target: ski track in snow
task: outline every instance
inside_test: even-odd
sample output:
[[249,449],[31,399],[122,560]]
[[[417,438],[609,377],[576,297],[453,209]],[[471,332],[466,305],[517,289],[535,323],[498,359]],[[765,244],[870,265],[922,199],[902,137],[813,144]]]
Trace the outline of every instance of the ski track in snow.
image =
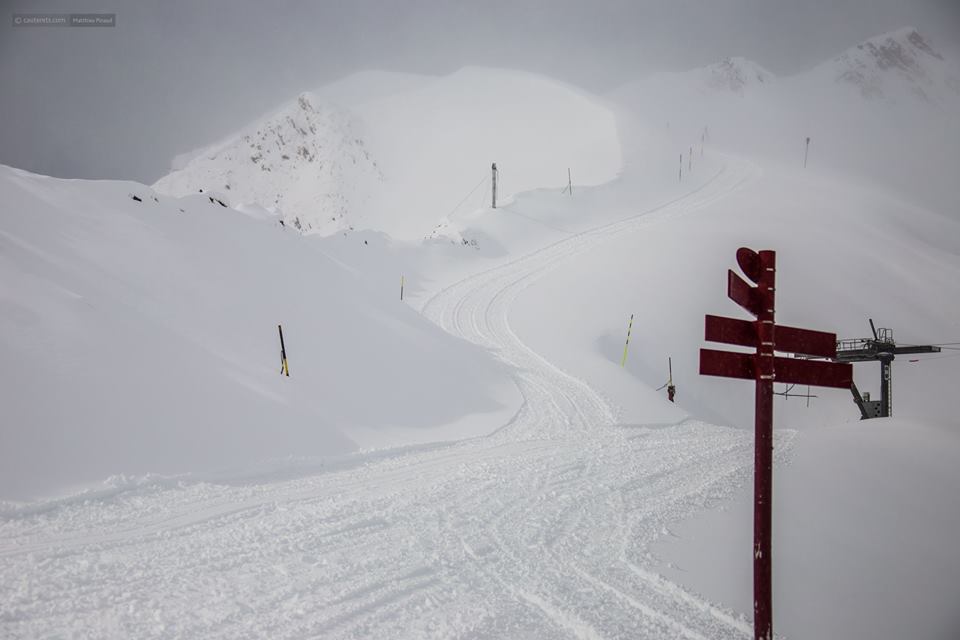
[[[659,219],[689,214],[729,195],[759,173],[753,165],[732,158],[708,184],[672,202],[637,216],[575,235],[509,263],[469,277],[439,292],[424,305],[424,314],[450,332],[487,348],[513,367],[524,404],[511,421],[488,436],[428,449],[401,450],[344,470],[236,486],[195,483],[152,483],[99,497],[71,499],[0,514],[0,633],[1,637],[312,638],[744,638],[752,635],[749,623],[658,575],[647,545],[668,532],[667,526],[725,496],[750,477],[752,434],[692,421],[666,427],[619,426],[615,409],[586,383],[564,372],[524,345],[510,329],[509,310],[515,298],[538,278],[567,259]],[[778,434],[780,455],[789,448],[790,433]]]

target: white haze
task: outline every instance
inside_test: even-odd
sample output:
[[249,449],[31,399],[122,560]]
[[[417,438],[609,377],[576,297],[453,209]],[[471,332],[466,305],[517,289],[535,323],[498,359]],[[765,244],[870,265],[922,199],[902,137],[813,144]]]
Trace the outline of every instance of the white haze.
[[[439,0],[298,3],[280,8],[250,0],[169,0],[162,2],[119,0],[107,6],[80,7],[73,0],[6,0],[0,35],[0,104],[0,162],[52,176],[156,181],[169,168],[169,158],[230,134],[283,101],[358,71],[372,68],[443,76],[467,65],[508,68],[541,73],[600,93],[658,71],[678,72],[701,67],[731,55],[753,59],[779,76],[800,73],[856,42],[909,24],[916,27],[942,51],[960,50],[960,5],[952,0],[842,0],[798,2],[787,0],[662,1],[502,0],[480,3]],[[62,29],[14,28],[8,15],[17,12],[70,12],[109,11],[118,13],[116,29]],[[99,152],[91,158],[86,150],[95,146]]]

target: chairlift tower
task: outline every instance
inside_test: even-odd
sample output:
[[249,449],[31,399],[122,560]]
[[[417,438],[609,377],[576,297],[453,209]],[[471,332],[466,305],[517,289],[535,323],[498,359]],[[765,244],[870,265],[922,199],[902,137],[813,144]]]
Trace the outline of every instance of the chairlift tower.
[[940,346],[930,345],[896,345],[891,328],[876,328],[872,319],[868,320],[874,337],[870,338],[846,339],[837,341],[836,361],[850,363],[879,361],[881,366],[881,400],[870,400],[870,393],[860,393],[855,384],[850,384],[854,400],[861,412],[861,419],[892,416],[892,363],[896,355],[928,353],[937,353],[941,351]]

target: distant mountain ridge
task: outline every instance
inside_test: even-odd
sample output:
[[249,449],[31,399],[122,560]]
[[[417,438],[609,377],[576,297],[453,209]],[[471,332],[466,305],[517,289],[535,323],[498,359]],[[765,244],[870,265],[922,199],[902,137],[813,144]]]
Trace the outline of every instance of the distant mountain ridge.
[[332,232],[345,225],[349,214],[364,202],[372,188],[384,179],[377,164],[365,147],[358,124],[349,112],[322,102],[312,93],[303,93],[295,100],[223,142],[199,152],[181,168],[160,179],[154,186],[159,192],[181,197],[202,190],[215,192],[236,203],[256,203],[276,214],[283,222],[303,231]]
[[[488,177],[492,162],[499,163],[501,198],[528,189],[566,186],[566,168],[571,167],[575,183],[598,184],[615,176],[620,167],[618,122],[606,105],[570,86],[525,72],[467,67],[444,78],[370,71],[358,73],[299,97],[219,143],[176,159],[183,165],[153,185],[161,193],[178,196],[209,190],[239,209],[253,204],[302,232],[326,235],[362,228],[381,230],[396,238],[421,239],[463,207],[489,206],[479,183]],[[775,142],[786,132],[776,118],[788,113],[786,125],[799,130],[794,135],[837,138],[836,133],[871,128],[870,137],[891,126],[882,113],[888,105],[900,109],[897,126],[933,105],[937,118],[960,106],[960,87],[954,62],[946,59],[913,28],[907,27],[866,40],[804,73],[779,77],[747,57],[728,57],[707,66],[683,72],[658,73],[615,89],[610,96],[654,126],[661,126],[690,143],[715,130],[722,137],[722,122],[741,121],[737,129],[753,136],[763,128],[781,127],[774,135],[755,135]],[[861,110],[864,100],[884,106]]]
[[724,58],[717,62],[703,67],[681,72],[659,72],[641,80],[628,83],[614,91],[614,95],[635,92],[643,92],[654,95],[666,92],[681,95],[685,99],[692,99],[697,96],[728,95],[744,96],[749,92],[774,84],[777,79],[775,75],[756,62],[746,58],[734,56]]
[[876,186],[894,190],[908,199],[953,216],[960,208],[953,172],[960,161],[960,128],[956,125],[960,106],[960,61],[942,53],[914,27],[904,27],[863,41],[798,74],[777,76],[763,74],[762,67],[742,58],[732,58],[698,69],[677,73],[660,73],[623,84],[608,95],[626,114],[675,138],[678,154],[703,141],[726,150],[794,165],[806,156],[806,140],[812,140],[809,156],[812,168],[837,170],[846,177],[862,178]]
[[866,40],[805,72],[779,78],[756,62],[742,57],[728,57],[707,66],[681,72],[656,73],[646,78],[625,83],[611,93],[616,96],[650,94],[663,89],[687,93],[744,95],[746,91],[768,89],[776,86],[817,82],[828,82],[857,89],[863,97],[873,99],[899,99],[905,89],[918,99],[929,102],[937,102],[960,95],[960,84],[955,66],[940,53],[913,27],[905,27]]
[[299,97],[216,144],[176,158],[182,166],[156,182],[154,188],[165,195],[182,196],[203,190],[246,212],[260,210],[305,233],[328,235],[366,228],[381,231],[396,239],[421,240],[448,217],[490,205],[490,189],[479,184],[489,180],[494,161],[500,168],[498,194],[501,203],[516,193],[540,187],[566,187],[570,167],[577,185],[598,184],[612,179],[621,168],[619,136],[613,111],[592,95],[548,78],[514,70],[467,67],[447,76],[435,77],[385,72],[360,72]]
[[823,74],[836,82],[854,87],[863,97],[871,99],[896,99],[904,90],[922,101],[935,102],[955,98],[960,92],[960,82],[946,59],[927,42],[914,27],[906,27],[892,32],[871,38],[849,49],[812,70],[812,74]]

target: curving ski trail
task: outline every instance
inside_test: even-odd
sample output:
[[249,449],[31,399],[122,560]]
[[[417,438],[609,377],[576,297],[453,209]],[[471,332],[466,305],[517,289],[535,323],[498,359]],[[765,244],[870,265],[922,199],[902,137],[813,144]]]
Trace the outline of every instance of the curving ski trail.
[[615,409],[587,383],[563,371],[525,345],[510,328],[509,313],[514,300],[537,279],[568,259],[660,218],[686,215],[734,192],[755,174],[753,166],[732,161],[705,186],[657,209],[582,233],[451,285],[426,302],[423,313],[450,332],[488,348],[513,368],[524,403],[510,422],[488,436],[426,450],[402,451],[356,468],[245,486],[206,485],[148,486],[104,498],[0,516],[0,636],[276,638],[689,638],[749,638],[749,624],[657,574],[647,548],[670,524],[728,493],[748,476],[753,442],[749,433],[690,421],[666,428],[618,426]]

